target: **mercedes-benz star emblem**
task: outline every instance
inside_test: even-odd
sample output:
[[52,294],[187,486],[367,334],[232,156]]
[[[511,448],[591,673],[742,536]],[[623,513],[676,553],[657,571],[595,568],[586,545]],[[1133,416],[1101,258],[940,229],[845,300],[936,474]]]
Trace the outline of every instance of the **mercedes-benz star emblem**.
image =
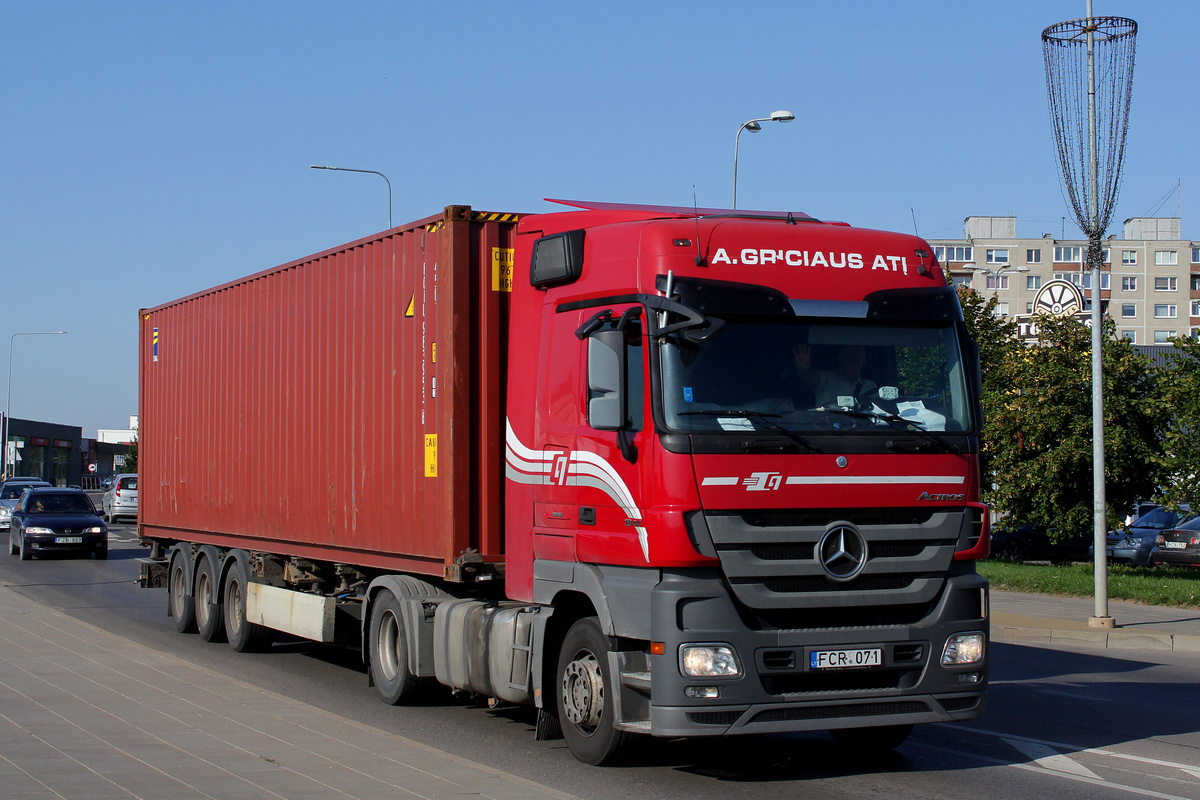
[[817,549],[817,555],[824,572],[832,579],[838,581],[848,581],[857,576],[865,567],[867,560],[867,544],[865,539],[857,529],[846,525],[837,525],[829,529],[822,538]]

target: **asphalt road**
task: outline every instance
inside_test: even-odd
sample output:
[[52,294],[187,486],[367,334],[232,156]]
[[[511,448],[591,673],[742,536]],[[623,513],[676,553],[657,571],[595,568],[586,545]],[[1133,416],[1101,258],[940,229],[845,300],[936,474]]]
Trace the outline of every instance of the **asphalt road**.
[[379,703],[354,652],[298,641],[279,642],[266,654],[237,654],[224,644],[207,644],[194,635],[178,635],[166,615],[166,591],[137,589],[135,559],[147,551],[137,547],[131,526],[112,525],[109,561],[59,559],[26,561],[0,556],[0,581],[30,598],[109,631],[239,680],[557,789],[596,800],[715,797],[759,798],[802,797],[839,798],[1028,798],[1054,796],[1058,800],[1136,797],[1200,799],[1200,697],[1197,693],[1200,655],[1164,652],[1120,652],[993,644],[988,715],[972,724],[921,726],[897,752],[873,759],[838,746],[824,733],[687,741],[648,740],[632,767],[600,770],[578,764],[561,743],[535,741],[532,714],[526,709],[491,709],[448,694],[427,706],[396,708]]

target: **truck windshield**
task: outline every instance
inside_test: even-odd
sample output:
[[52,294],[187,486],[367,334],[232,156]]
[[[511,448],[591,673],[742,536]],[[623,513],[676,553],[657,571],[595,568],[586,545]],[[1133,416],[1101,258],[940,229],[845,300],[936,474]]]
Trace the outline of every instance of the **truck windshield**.
[[955,432],[973,429],[967,371],[954,325],[892,321],[737,318],[730,317],[719,335],[699,343],[673,336],[663,345],[662,358],[664,415],[668,427],[680,432],[737,433],[781,427],[798,432],[894,433],[897,428]]

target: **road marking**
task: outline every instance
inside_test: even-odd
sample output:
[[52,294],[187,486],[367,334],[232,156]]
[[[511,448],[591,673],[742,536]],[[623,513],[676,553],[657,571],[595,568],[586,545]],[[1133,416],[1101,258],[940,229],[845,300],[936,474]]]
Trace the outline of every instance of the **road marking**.
[[1006,742],[1019,751],[1027,756],[1046,769],[1101,780],[1100,776],[1049,746],[1022,740],[1018,738],[1000,737]]
[[1111,698],[1097,697],[1098,696],[1042,688],[1034,686],[1023,687],[1040,693],[1047,694],[1092,702],[1112,702]]

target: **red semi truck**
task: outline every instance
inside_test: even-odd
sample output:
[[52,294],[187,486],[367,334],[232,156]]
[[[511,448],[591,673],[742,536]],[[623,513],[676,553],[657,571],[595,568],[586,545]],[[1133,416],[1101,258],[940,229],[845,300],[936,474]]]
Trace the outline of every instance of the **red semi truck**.
[[562,736],[582,762],[615,764],[642,735],[688,737],[827,729],[854,746],[894,747],[919,723],[972,719],[985,711],[989,587],[974,569],[989,547],[986,507],[979,502],[979,359],[954,294],[927,243],[917,237],[819,221],[802,214],[569,202],[577,210],[524,216],[449,206],[441,214],[140,312],[140,537],[153,549],[142,565],[142,585],[166,587],[176,628],[245,650],[268,645],[275,631],[361,647],[371,682],[389,704],[410,700],[436,683],[495,700],[538,707],[538,737]]

